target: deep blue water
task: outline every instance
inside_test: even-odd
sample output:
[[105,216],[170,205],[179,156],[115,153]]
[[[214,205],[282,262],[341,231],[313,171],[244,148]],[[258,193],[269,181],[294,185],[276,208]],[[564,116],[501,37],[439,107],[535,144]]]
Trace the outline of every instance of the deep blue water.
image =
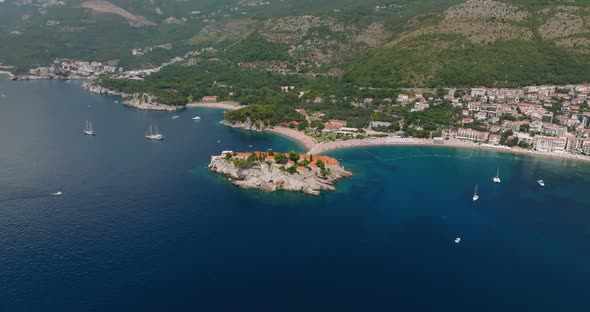
[[[238,189],[205,169],[210,156],[225,149],[248,150],[251,143],[254,149],[302,150],[296,143],[270,134],[250,133],[217,125],[224,112],[212,109],[190,109],[178,113],[182,118],[172,120],[174,113],[137,111],[114,103],[117,97],[91,95],[75,84],[54,81],[0,82],[0,126],[0,311],[458,311],[590,311],[590,164],[470,150],[404,147],[355,149],[331,153],[356,175],[337,184],[339,190],[316,197],[286,192],[268,193]],[[142,137],[150,123],[157,124],[167,138],[164,142],[149,142]],[[88,137],[81,134],[85,119],[91,119],[98,136]],[[490,179],[500,167],[503,184],[493,185]],[[471,199],[475,184],[479,184],[480,201],[473,205]],[[544,190],[534,183],[538,177],[546,181]],[[46,196],[61,189],[63,196]],[[191,119],[195,114],[203,117],[199,123]],[[460,245],[452,242],[457,236],[462,238]]]

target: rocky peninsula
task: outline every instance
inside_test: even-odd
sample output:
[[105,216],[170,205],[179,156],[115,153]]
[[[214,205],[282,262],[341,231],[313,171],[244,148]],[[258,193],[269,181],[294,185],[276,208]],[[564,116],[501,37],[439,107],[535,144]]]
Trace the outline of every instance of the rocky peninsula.
[[308,154],[302,155],[292,152],[286,154],[270,152],[257,152],[237,153],[230,151],[224,151],[220,156],[212,156],[209,166],[209,170],[225,175],[234,184],[242,188],[253,189],[260,189],[266,191],[286,190],[291,191],[298,191],[313,195],[319,195],[321,190],[335,190],[334,182],[339,179],[351,176],[351,172],[342,167],[336,159],[326,156],[319,156]]

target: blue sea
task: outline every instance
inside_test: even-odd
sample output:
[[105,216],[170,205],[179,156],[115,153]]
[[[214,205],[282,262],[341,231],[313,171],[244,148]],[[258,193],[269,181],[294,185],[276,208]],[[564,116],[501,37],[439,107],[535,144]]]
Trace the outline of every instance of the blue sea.
[[[117,104],[119,97],[91,95],[74,82],[52,81],[14,82],[0,79],[0,311],[590,311],[590,163],[532,157],[475,150],[435,147],[381,147],[352,149],[329,153],[355,174],[337,184],[337,190],[317,197],[291,192],[268,193],[239,189],[205,168],[211,156],[225,150],[304,150],[297,143],[271,134],[249,132],[220,126],[223,110],[196,108],[173,113],[140,111]],[[164,142],[147,141],[143,136],[150,124],[157,125],[166,137]],[[82,131],[86,119],[92,121],[97,137],[83,136]],[[491,184],[498,167],[503,183]],[[474,204],[471,199],[476,185],[481,199]],[[535,184],[536,179],[545,179],[545,189]],[[63,196],[49,195],[60,190]],[[199,114],[201,121],[190,119]]]

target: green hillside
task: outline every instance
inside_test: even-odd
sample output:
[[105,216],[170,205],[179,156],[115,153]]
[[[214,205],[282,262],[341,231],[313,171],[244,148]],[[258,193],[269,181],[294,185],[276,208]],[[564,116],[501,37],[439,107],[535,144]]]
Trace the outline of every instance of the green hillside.
[[386,87],[476,85],[499,86],[513,86],[549,83],[563,84],[589,81],[587,73],[590,69],[590,12],[587,7],[590,1],[569,2],[542,0],[512,0],[504,2],[467,1],[467,4],[454,7],[444,13],[414,27],[366,58],[358,61],[347,72],[346,79],[362,86]]

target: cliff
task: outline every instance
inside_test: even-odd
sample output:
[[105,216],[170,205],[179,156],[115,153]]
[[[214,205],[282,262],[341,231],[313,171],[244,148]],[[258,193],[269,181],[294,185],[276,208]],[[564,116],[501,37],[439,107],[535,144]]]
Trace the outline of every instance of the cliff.
[[[326,156],[319,156],[301,155],[297,164],[292,161],[281,164],[274,160],[274,156],[263,153],[254,153],[261,158],[253,159],[252,153],[239,153],[227,158],[226,154],[231,152],[225,152],[220,156],[213,156],[209,165],[209,170],[225,175],[234,184],[242,188],[251,189],[260,189],[266,191],[286,190],[291,191],[299,191],[313,195],[319,195],[321,190],[335,190],[334,182],[339,179],[351,176],[351,172],[344,169],[336,160]],[[321,166],[316,165],[318,160],[322,161]]]

